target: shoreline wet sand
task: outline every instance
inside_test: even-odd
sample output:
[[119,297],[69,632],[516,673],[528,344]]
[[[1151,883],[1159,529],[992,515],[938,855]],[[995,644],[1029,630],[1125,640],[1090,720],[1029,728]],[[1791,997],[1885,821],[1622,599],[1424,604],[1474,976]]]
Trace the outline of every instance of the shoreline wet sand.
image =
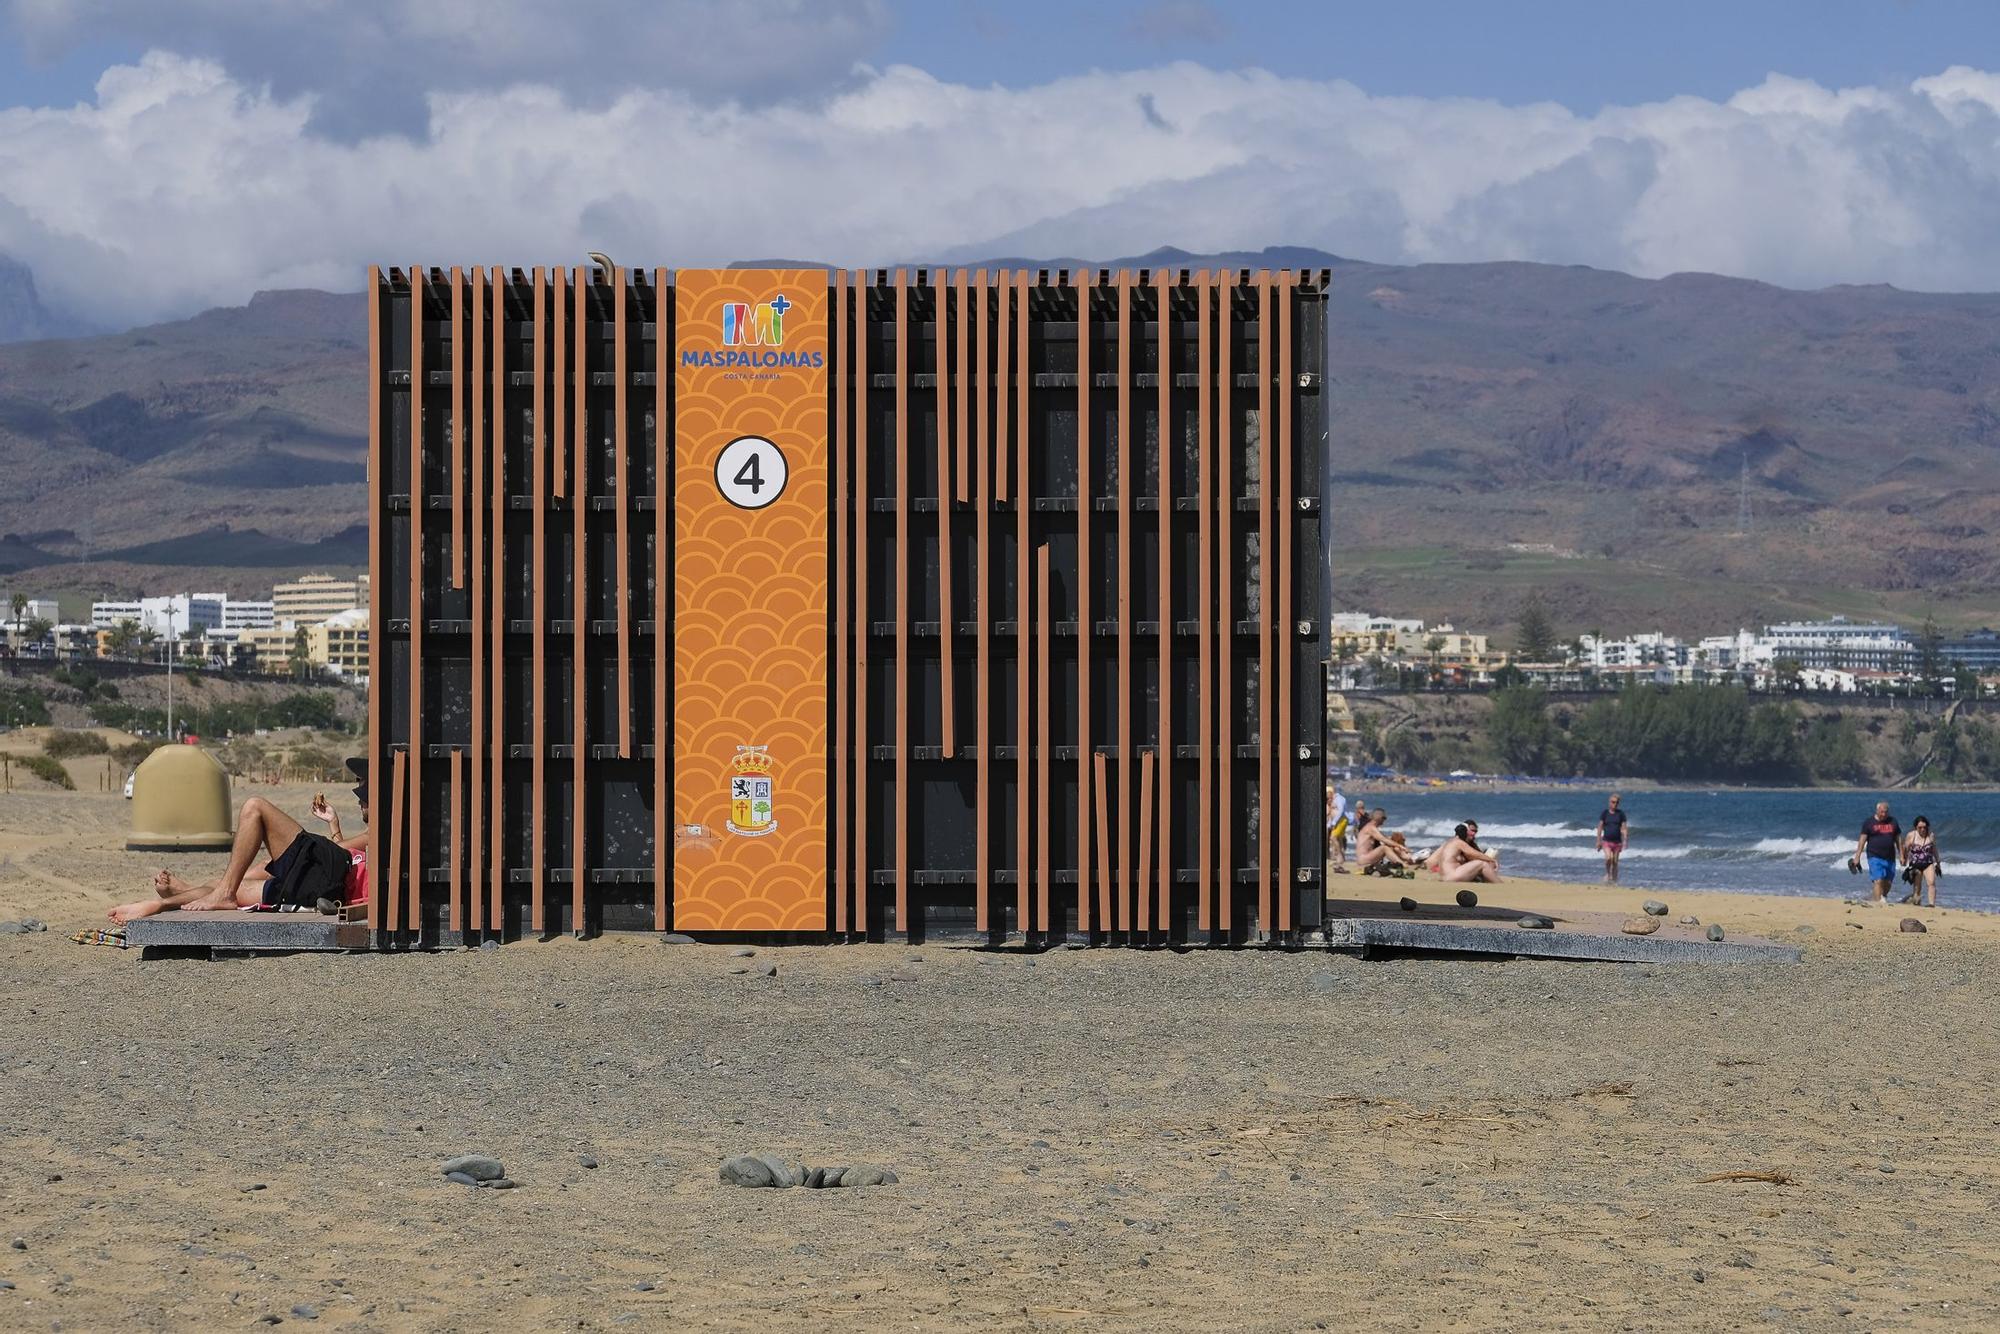
[[[2000,1202],[2000,918],[1801,900],[1511,883],[1481,898],[1556,913],[1666,899],[1674,911],[1806,947],[1800,965],[1714,967],[1409,958],[1368,962],[1323,952],[984,952],[941,945],[762,948],[663,945],[648,935],[517,943],[491,952],[151,962],[63,938],[143,888],[155,862],[121,850],[125,803],[93,793],[0,794],[0,918],[42,917],[48,934],[0,936],[0,990],[10,998],[0,1049],[0,1240],[0,1326],[214,1328],[279,1319],[352,1329],[980,1326],[1011,1328],[1611,1327],[1971,1328],[2000,1321],[1992,1221]],[[895,1168],[899,1185],[830,1192],[743,1190],[716,1181],[722,1157],[758,1149]],[[438,1165],[468,1150],[499,1156],[519,1191],[473,1191],[443,1180]],[[1702,1181],[1731,1171],[1776,1173],[1788,1181]],[[1442,900],[1436,882],[1381,882]]]

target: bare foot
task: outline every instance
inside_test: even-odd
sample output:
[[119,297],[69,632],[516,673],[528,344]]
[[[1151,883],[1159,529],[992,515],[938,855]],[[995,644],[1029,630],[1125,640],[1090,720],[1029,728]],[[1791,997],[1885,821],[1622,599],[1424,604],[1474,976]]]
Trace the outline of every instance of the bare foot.
[[163,898],[191,891],[194,887],[170,871],[162,868],[154,877],[153,885],[157,894]]
[[142,900],[112,908],[107,914],[110,920],[122,924],[161,912],[167,906],[158,898],[150,900]]
[[209,895],[182,905],[183,911],[202,911],[233,910],[237,905],[233,896],[219,889]]

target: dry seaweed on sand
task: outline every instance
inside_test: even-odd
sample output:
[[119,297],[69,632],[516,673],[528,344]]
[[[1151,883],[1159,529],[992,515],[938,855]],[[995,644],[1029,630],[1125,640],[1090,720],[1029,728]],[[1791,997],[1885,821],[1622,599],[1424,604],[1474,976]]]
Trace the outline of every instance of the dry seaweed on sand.
[[1759,1182],[1780,1185],[1798,1185],[1797,1179],[1784,1172],[1772,1169],[1731,1171],[1708,1175],[1697,1179],[1698,1184],[1722,1182]]

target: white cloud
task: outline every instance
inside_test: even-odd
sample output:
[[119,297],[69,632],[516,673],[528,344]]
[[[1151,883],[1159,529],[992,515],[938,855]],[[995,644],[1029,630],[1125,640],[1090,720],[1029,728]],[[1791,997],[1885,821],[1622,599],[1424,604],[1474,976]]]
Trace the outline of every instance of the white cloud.
[[1027,253],[1111,256],[1171,244],[1194,250],[1304,244],[1383,261],[1519,259],[1588,263],[1653,275],[1698,268],[1801,286],[1882,281],[1926,289],[1995,289],[2000,275],[2000,77],[1961,67],[1907,86],[1834,90],[1776,75],[1721,104],[1690,97],[1579,116],[1557,106],[1372,96],[1353,86],[1183,65],[1078,76],[1023,90],[948,84],[907,66],[859,73],[847,88],[822,97],[744,104],[677,89],[632,91],[596,104],[543,85],[432,93],[427,135],[342,141],[312,132],[313,99],[242,81],[210,62],[159,52],[103,76],[94,101],[74,108],[0,111],[0,249],[32,265],[51,303],[104,325],[171,316],[282,284],[353,288],[369,262],[577,263],[593,247],[635,264],[706,264],[779,255],[853,264]]

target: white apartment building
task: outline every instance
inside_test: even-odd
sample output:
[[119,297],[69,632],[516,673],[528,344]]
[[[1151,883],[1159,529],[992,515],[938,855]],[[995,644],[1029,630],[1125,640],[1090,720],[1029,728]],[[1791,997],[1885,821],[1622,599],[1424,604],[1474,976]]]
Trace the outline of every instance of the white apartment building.
[[[28,597],[18,619],[22,625],[37,620],[47,620],[53,625],[60,620],[59,606],[56,599]],[[10,597],[0,598],[0,616],[8,626],[15,625],[16,618]]]
[[1421,619],[1402,619],[1375,615],[1370,613],[1351,612],[1333,614],[1329,619],[1329,627],[1333,632],[1360,635],[1394,636],[1399,634],[1420,635],[1426,627]]
[[1657,632],[1647,632],[1616,640],[1602,639],[1589,635],[1580,637],[1585,662],[1595,669],[1601,670],[1648,666],[1678,667],[1687,661],[1688,648],[1680,639]]
[[1757,645],[1759,651],[1768,652],[1768,662],[1789,658],[1804,668],[1852,671],[1907,671],[1915,656],[1915,644],[1901,627],[1888,623],[1859,623],[1836,617],[1828,621],[1779,623],[1767,626]]
[[102,601],[92,603],[91,629],[113,629],[122,621],[131,620],[142,631],[150,631],[161,637],[184,638],[195,632],[206,632],[222,628],[225,599],[220,595],[180,595],[144,598],[133,601]]
[[275,623],[275,603],[271,601],[261,601],[234,599],[225,599],[223,605],[222,630],[234,631],[272,627]]

